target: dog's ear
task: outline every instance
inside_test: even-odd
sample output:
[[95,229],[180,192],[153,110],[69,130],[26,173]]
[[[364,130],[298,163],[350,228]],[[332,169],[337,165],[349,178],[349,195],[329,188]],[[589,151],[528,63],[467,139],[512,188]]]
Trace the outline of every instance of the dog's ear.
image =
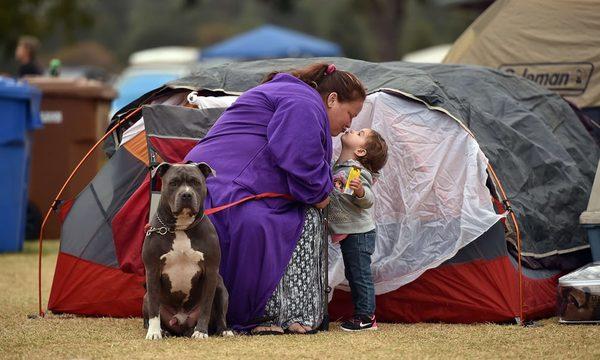
[[204,162],[198,163],[188,162],[188,164],[192,164],[198,167],[201,172],[204,176],[206,178],[211,175],[216,177],[216,171],[206,163]]
[[153,179],[157,173],[161,177],[161,179],[171,166],[172,165],[166,162],[162,162],[162,163],[157,166],[157,167],[153,169],[151,175]]

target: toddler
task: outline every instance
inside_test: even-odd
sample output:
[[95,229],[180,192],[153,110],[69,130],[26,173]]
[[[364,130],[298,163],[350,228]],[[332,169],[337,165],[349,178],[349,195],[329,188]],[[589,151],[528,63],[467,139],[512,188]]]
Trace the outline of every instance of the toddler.
[[[348,331],[376,330],[374,285],[370,267],[371,263],[371,256],[374,251],[376,236],[375,223],[367,209],[373,205],[373,193],[371,188],[379,171],[387,161],[387,144],[380,134],[371,129],[363,129],[359,131],[349,130],[341,136],[342,148],[341,153],[333,168],[335,190],[330,195],[331,201],[329,205],[329,226],[333,242],[341,242],[341,248],[345,269],[345,275],[349,283],[354,307],[354,315],[352,319],[341,324],[341,329]],[[360,169],[360,175],[356,178],[347,181],[349,174],[356,171]]]

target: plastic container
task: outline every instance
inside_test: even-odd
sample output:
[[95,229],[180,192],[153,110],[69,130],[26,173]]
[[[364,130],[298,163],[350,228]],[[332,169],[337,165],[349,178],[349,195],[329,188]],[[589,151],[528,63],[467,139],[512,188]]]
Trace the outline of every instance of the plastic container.
[[0,188],[2,192],[0,199],[0,227],[2,231],[0,238],[0,252],[14,252],[22,250],[25,233],[30,154],[30,139],[29,132],[42,126],[39,110],[40,102],[40,91],[22,82],[18,82],[10,78],[0,77],[0,112],[2,116],[0,123]]
[[600,323],[600,262],[596,262],[587,265],[573,272],[559,278],[558,293],[559,291],[558,308],[559,323]]

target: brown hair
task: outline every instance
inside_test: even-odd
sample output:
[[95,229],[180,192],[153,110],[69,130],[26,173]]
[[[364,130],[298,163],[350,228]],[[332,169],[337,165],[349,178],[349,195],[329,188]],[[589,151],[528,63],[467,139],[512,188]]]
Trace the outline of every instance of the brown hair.
[[377,132],[375,130],[371,130],[371,134],[369,136],[365,145],[366,154],[362,157],[358,157],[358,161],[368,170],[372,173],[377,173],[384,166],[387,161],[388,153],[388,147],[386,142],[382,136]]
[[[316,89],[324,100],[333,92],[337,93],[339,102],[345,102],[357,100],[364,100],[366,97],[366,92],[364,87],[360,80],[353,74],[347,71],[334,69],[332,72],[326,71],[331,64],[323,63],[314,63],[304,68],[287,71],[290,74],[294,76]],[[270,82],[280,71],[274,71],[267,75],[261,83]]]

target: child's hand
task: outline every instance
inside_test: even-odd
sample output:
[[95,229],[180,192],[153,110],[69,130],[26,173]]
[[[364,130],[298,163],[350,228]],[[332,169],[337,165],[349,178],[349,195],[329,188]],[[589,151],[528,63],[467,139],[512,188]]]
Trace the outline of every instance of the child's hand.
[[359,198],[362,198],[364,195],[364,189],[361,181],[359,178],[351,180],[349,188],[350,187],[354,192],[354,195]]

